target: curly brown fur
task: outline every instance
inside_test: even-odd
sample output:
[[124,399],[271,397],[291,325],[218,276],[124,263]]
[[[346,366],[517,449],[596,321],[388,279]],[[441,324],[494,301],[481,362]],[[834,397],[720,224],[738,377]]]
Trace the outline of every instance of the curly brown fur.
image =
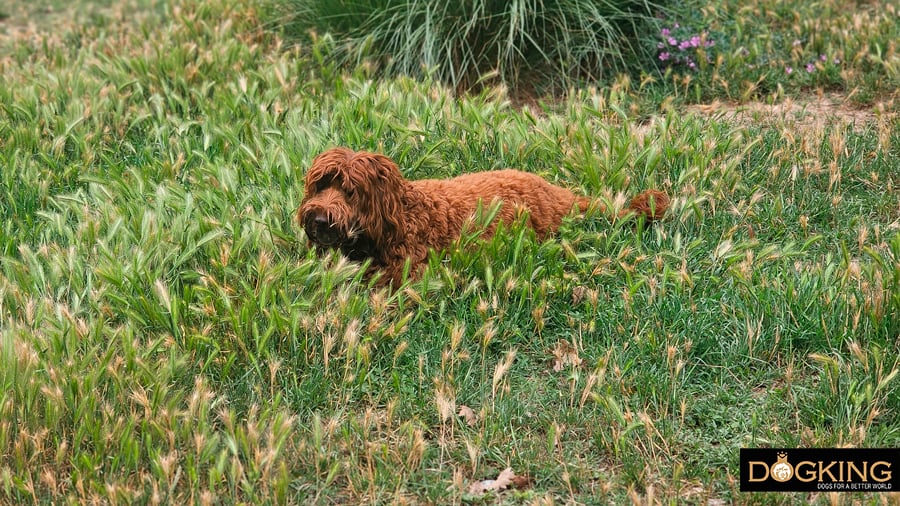
[[[379,270],[383,275],[380,282],[399,284],[406,261],[410,261],[412,274],[416,275],[425,263],[430,250],[444,250],[459,237],[465,222],[476,213],[479,206],[500,205],[496,217],[484,232],[488,236],[492,234],[498,222],[512,223],[523,209],[527,211],[525,223],[542,239],[556,232],[563,219],[576,208],[585,210],[593,203],[590,199],[549,183],[537,175],[510,169],[468,174],[447,180],[427,180],[409,181],[403,178],[396,164],[384,155],[334,147],[317,156],[306,176],[304,198],[296,216],[312,244],[322,248],[338,249],[351,260],[361,261],[371,259],[369,275]],[[643,215],[649,220],[661,218],[670,201],[661,191],[649,190],[635,197],[620,216],[633,213]]]

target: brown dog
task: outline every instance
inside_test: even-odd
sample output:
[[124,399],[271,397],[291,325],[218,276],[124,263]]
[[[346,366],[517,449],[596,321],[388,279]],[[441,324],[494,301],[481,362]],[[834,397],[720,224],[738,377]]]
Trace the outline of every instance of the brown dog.
[[[474,215],[481,204],[487,209],[494,202],[501,202],[496,217],[485,232],[489,237],[498,222],[512,223],[522,208],[528,212],[526,222],[541,240],[557,230],[563,218],[571,213],[575,207],[585,211],[593,201],[547,182],[535,174],[510,169],[468,174],[453,179],[409,181],[403,178],[396,164],[384,155],[334,147],[317,156],[306,176],[304,198],[298,211],[298,220],[312,243],[319,247],[338,249],[351,260],[360,261],[371,259],[369,274],[383,272],[382,283],[400,284],[405,262],[411,261],[411,275],[416,275],[427,260],[429,250],[444,250],[459,237],[465,221]],[[633,212],[652,220],[662,216],[669,204],[669,198],[661,191],[649,190],[638,195],[621,215]]]

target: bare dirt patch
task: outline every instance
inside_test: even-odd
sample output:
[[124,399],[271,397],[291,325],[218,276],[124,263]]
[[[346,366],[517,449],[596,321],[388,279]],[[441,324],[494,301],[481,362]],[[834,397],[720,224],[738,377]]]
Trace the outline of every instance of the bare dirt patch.
[[72,5],[62,1],[46,0],[29,1],[19,0],[9,0],[0,10],[0,34],[13,38],[29,32],[41,31],[53,29],[70,24],[76,17],[88,15],[88,9],[96,9],[94,5],[89,4],[81,6]]
[[145,15],[156,8],[159,0],[2,0],[0,4],[0,43],[7,42],[14,44],[18,42],[32,40],[49,35],[59,36],[72,31],[96,18],[105,18],[115,20],[133,19],[137,16]]
[[693,105],[686,107],[687,113],[702,116],[718,118],[741,124],[763,124],[773,126],[789,126],[793,128],[819,130],[828,125],[850,126],[855,130],[861,130],[867,127],[880,124],[888,124],[899,117],[893,104],[880,102],[870,108],[864,108],[852,102],[849,96],[834,94],[822,94],[804,98],[788,98],[778,104],[769,104],[757,102],[738,104],[715,101],[710,104]]

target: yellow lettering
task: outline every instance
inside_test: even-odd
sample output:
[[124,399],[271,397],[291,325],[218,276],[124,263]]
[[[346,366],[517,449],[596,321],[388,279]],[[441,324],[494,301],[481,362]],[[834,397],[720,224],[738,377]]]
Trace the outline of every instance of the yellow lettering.
[[837,481],[835,477],[830,470],[836,463],[835,461],[831,461],[827,466],[823,467],[823,461],[818,461],[818,467],[819,481],[823,481],[824,477],[826,473],[830,476],[832,483]]
[[[759,482],[767,480],[769,476],[769,466],[765,462],[757,461],[748,461],[749,467],[749,475],[748,482]],[[762,467],[764,470],[764,476],[761,478],[755,478],[754,469],[756,467]]]
[[862,472],[858,469],[853,461],[847,461],[848,473],[848,481],[854,481],[853,476],[855,472],[861,482],[868,482],[868,474],[867,470],[868,466],[868,462],[863,460]]
[[[891,464],[885,461],[878,461],[873,463],[870,469],[871,473],[872,479],[878,482],[884,482],[892,479],[892,471],[890,470]],[[879,473],[876,472],[876,468],[880,467],[886,467],[887,469]]]
[[[798,480],[804,482],[810,482],[816,479],[817,475],[815,469],[815,463],[810,461],[802,461],[796,465],[794,469]],[[812,468],[810,469],[804,474],[800,468],[808,467]]]

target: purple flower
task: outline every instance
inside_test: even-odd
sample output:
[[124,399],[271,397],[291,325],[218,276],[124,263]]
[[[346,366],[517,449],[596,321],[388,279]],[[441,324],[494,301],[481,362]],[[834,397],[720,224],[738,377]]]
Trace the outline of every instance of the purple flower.
[[696,36],[691,37],[690,42],[691,47],[699,47],[701,41],[700,37],[695,35]]
[[678,46],[679,50],[685,51],[689,46],[690,48],[690,41],[688,40],[683,40]]
[[805,68],[808,73],[812,73],[815,72],[816,68],[814,64],[812,63],[808,63]]
[[792,74],[793,70],[793,68],[789,66],[786,66],[785,69],[786,74]]
[[833,61],[834,64],[837,65],[841,63],[841,60],[839,58],[835,57]]
[[819,57],[819,60],[823,62],[827,61],[827,58],[825,54],[821,54]]
[[677,46],[678,44],[678,40],[673,37],[669,37],[668,42],[671,46]]
[[695,62],[693,61],[689,61],[688,63],[688,67],[693,70],[697,67]]
[[658,57],[662,61],[667,61],[670,57],[671,56],[670,53],[666,52],[661,52]]
[[661,35],[664,37],[668,37],[670,34],[670,29],[668,28],[662,28],[661,31]]

